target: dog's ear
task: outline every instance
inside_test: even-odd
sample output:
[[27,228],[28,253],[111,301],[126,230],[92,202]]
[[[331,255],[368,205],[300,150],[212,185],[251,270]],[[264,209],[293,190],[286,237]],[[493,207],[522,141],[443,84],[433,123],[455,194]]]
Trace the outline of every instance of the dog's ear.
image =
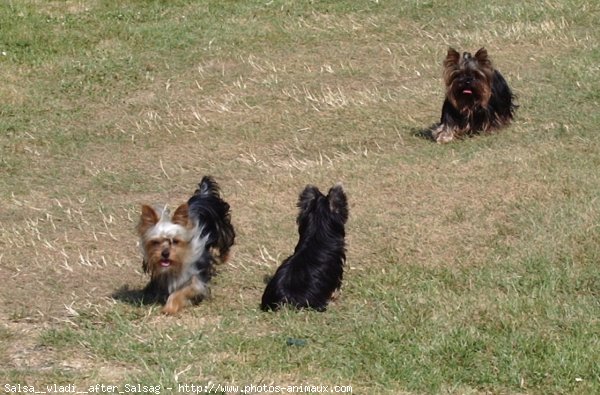
[[148,229],[152,227],[158,223],[160,218],[157,212],[151,206],[147,205],[142,205],[141,212],[140,220],[137,226],[138,235],[143,236]]
[[337,184],[330,189],[328,193],[327,198],[329,202],[330,210],[335,214],[339,215],[344,223],[347,221],[348,215],[348,207],[347,198],[345,193],[341,184]]
[[187,203],[184,203],[177,208],[174,213],[171,221],[175,224],[176,224],[180,225],[184,227],[188,227],[189,223],[189,208]]
[[300,193],[299,198],[297,205],[299,209],[303,212],[307,211],[311,206],[312,204],[321,193],[317,187],[311,185],[307,185],[304,190]]
[[459,69],[460,55],[457,51],[449,47],[447,55],[443,63],[444,68],[443,75],[445,84],[449,87],[451,84],[456,71]]
[[491,66],[491,62],[488,56],[488,54],[487,50],[483,47],[482,47],[475,53],[474,58],[476,59],[480,66],[485,67],[489,67]]
[[444,67],[447,68],[454,67],[458,65],[460,60],[460,54],[454,49],[453,48],[449,48],[447,54],[447,55],[443,63]]

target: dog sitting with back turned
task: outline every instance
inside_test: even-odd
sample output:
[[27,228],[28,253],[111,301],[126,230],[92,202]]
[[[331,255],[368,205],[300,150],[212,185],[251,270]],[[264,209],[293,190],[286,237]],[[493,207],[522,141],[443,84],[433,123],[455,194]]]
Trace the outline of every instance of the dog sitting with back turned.
[[300,194],[298,203],[299,211],[297,219],[299,240],[292,255],[285,259],[268,283],[262,297],[261,310],[279,310],[284,304],[297,308],[309,308],[324,312],[335,291],[341,288],[345,258],[345,224],[348,218],[348,207],[346,194],[340,184],[331,188],[326,196],[321,193],[317,187],[308,185]]

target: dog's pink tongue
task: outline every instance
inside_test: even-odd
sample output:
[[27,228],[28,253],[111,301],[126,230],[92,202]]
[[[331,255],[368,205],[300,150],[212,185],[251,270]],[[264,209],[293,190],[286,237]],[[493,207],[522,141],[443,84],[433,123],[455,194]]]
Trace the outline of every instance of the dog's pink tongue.
[[162,267],[166,267],[170,266],[170,261],[168,260],[163,260],[165,261],[161,261],[161,265]]
[[468,89],[464,89],[466,90],[463,90],[463,94],[471,95],[472,93],[472,91]]

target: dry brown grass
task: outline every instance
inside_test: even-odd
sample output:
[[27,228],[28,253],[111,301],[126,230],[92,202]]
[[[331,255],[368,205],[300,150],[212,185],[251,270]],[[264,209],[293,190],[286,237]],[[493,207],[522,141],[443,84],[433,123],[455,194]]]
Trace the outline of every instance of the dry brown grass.
[[[136,315],[132,324],[143,344],[154,334],[187,327],[212,337],[226,330],[233,338],[276,336],[294,320],[314,320],[326,329],[328,317],[265,318],[256,311],[264,280],[293,249],[296,241],[295,208],[298,193],[308,182],[324,189],[341,180],[349,196],[347,291],[334,306],[347,315],[369,303],[371,293],[410,292],[410,283],[392,284],[399,267],[454,271],[517,262],[537,254],[552,258],[570,254],[586,262],[590,245],[582,241],[599,220],[593,163],[570,161],[574,154],[598,155],[594,120],[560,117],[570,110],[545,95],[561,91],[587,110],[598,100],[581,98],[554,79],[562,73],[579,82],[582,76],[598,82],[598,67],[588,67],[583,54],[597,47],[597,31],[584,31],[588,23],[571,17],[573,5],[545,1],[546,13],[538,18],[524,18],[537,4],[502,6],[485,5],[491,23],[480,26],[438,14],[429,18],[411,9],[406,15],[377,11],[326,12],[309,6],[295,18],[268,8],[258,25],[252,13],[235,13],[222,22],[241,29],[221,38],[207,35],[174,49],[173,58],[127,43],[119,30],[72,52],[60,47],[61,56],[46,55],[20,64],[3,62],[1,95],[11,127],[3,124],[0,195],[0,273],[5,291],[1,299],[0,360],[20,378],[49,373],[33,383],[55,378],[51,372],[67,372],[86,383],[122,380],[151,370],[126,360],[112,360],[87,343],[53,348],[38,340],[52,330],[92,331],[84,325],[91,321],[100,328],[118,324],[99,321],[113,312]],[[137,290],[145,284],[134,229],[140,203],[166,202],[174,206],[186,199],[204,173],[215,175],[229,204],[238,236],[232,261],[221,267],[213,285],[213,300],[174,319],[159,316],[156,306],[132,307],[111,296],[124,285]],[[494,136],[469,140],[447,146],[437,146],[418,134],[437,120],[442,97],[440,62],[449,44],[471,50],[484,45],[517,92],[521,105],[515,125]],[[54,18],[85,18],[97,11],[95,21],[105,33],[118,10],[97,3],[51,2],[29,12]],[[236,366],[259,364],[261,357],[225,348],[206,353],[211,365],[225,366],[231,380]],[[305,375],[321,377],[314,363],[298,374],[282,368],[274,376],[282,382],[296,383]],[[96,55],[133,51],[131,63],[103,66]],[[442,383],[444,393],[488,393],[468,384]],[[177,371],[188,380],[208,377],[200,369],[188,370],[188,359]],[[194,4],[164,16],[185,23],[181,15],[197,10]],[[255,29],[260,39],[249,41],[242,31]],[[373,290],[361,289],[361,284],[381,278]],[[433,318],[454,314],[450,305]],[[368,389],[373,383],[363,382],[355,388]],[[569,65],[571,55],[581,63]],[[493,302],[484,300],[481,312]]]

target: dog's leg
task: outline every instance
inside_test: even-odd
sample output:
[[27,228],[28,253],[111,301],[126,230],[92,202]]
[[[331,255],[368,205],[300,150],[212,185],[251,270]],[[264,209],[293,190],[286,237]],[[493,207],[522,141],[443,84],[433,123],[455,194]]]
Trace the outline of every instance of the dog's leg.
[[210,254],[218,264],[223,264],[227,262],[230,258],[231,254],[230,250],[223,252],[220,248],[215,246],[210,248],[209,251]]
[[454,139],[454,129],[445,124],[441,123],[437,128],[432,131],[432,135],[434,139],[438,143],[442,144],[444,143],[448,143]]
[[332,293],[330,297],[330,300],[333,302],[337,301],[341,296],[341,288],[336,288]]
[[177,290],[170,294],[165,305],[161,311],[163,313],[169,315],[175,314],[184,307],[191,301],[199,297],[205,297],[209,295],[209,290],[206,284],[196,277],[194,276],[189,284],[180,289]]

